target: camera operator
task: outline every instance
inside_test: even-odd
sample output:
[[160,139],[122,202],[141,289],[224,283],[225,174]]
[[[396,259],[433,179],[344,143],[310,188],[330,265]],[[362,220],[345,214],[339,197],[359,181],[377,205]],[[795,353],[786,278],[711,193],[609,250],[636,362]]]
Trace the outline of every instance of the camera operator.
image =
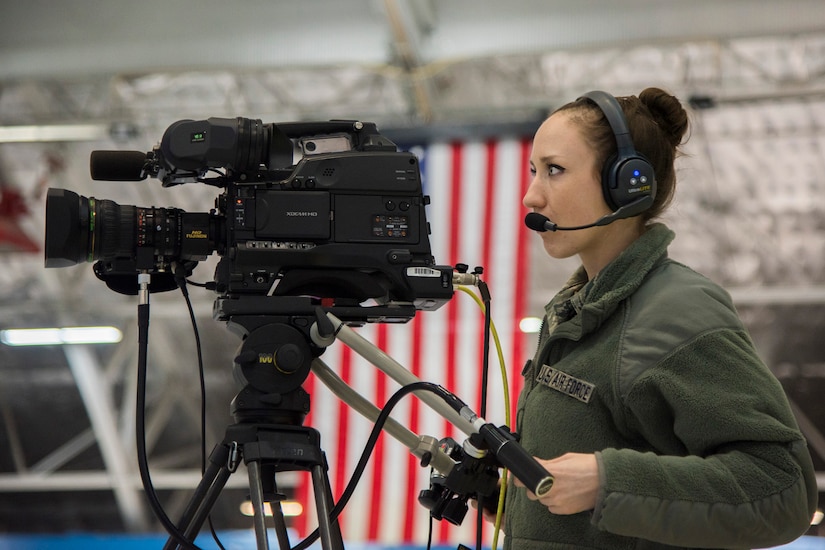
[[[524,366],[525,386],[519,398],[516,429],[526,450],[537,458],[556,479],[552,489],[539,500],[517,481],[508,489],[505,513],[506,549],[595,548],[609,549],[690,547],[743,548],[773,546],[789,542],[806,532],[816,505],[817,491],[810,455],[780,385],[759,357],[725,290],[666,255],[674,233],[663,224],[654,222],[671,201],[675,186],[674,160],[688,128],[688,117],[678,99],[659,89],[647,88],[638,96],[616,98],[596,91],[558,109],[536,131],[530,161],[533,178],[523,199],[530,227],[539,231],[546,252],[553,258],[579,257],[582,264],[548,305],[535,356]],[[633,167],[628,196],[617,195],[616,172],[627,155],[650,165],[655,175]],[[616,127],[626,124],[629,134]]]

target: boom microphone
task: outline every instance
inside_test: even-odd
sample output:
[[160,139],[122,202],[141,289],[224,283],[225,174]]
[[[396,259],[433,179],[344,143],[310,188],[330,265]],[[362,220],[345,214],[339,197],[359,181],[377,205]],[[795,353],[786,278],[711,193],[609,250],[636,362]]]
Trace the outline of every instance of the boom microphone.
[[138,151],[117,151],[95,150],[90,154],[90,172],[93,180],[108,181],[140,181],[146,178],[148,174],[145,168],[148,157],[146,153]]
[[644,201],[648,201],[652,202],[652,198],[648,196],[642,197],[600,218],[596,221],[586,225],[567,227],[560,227],[545,216],[537,212],[531,212],[526,215],[524,222],[527,227],[535,231],[541,232],[552,231],[566,231],[579,230],[597,226],[602,226],[607,225],[617,220],[636,215],[639,211],[637,207]]

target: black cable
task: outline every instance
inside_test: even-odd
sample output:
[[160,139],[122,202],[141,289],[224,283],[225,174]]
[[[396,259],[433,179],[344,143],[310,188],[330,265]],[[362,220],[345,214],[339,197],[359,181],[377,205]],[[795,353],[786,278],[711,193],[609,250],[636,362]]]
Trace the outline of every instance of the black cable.
[[430,512],[429,517],[428,530],[427,547],[426,545],[427,550],[431,550],[432,546],[433,539],[434,525],[434,517]]
[[[484,321],[483,342],[482,373],[480,413],[481,418],[486,418],[487,400],[489,377],[489,366],[490,336],[492,320],[491,311],[491,297],[488,286],[483,280],[479,279],[478,286],[485,312]],[[481,550],[483,531],[483,507],[479,503],[476,519],[476,550]]]
[[[193,330],[195,340],[197,359],[199,379],[201,402],[201,408],[200,412],[201,416],[201,470],[202,476],[206,471],[207,454],[206,445],[206,398],[205,371],[202,350],[202,346],[197,322],[192,303],[189,294],[187,286],[187,281],[184,275],[184,270],[180,264],[175,264],[175,279],[187,306]],[[207,518],[211,536],[220,550],[225,550],[217,534],[213,524],[211,514]]]
[[487,398],[487,393],[489,377],[489,361],[491,318],[491,296],[488,288],[485,282],[479,279],[478,286],[484,308],[485,315],[483,337],[482,372],[481,399],[479,416],[486,418]]
[[165,513],[153,486],[149,471],[145,437],[145,404],[146,378],[148,358],[149,303],[138,304],[138,355],[136,413],[136,441],[138,466],[144,490],[153,512],[169,534],[176,540],[179,545],[192,550],[201,550],[183,535]]
[[[461,403],[457,397],[441,386],[428,382],[416,382],[402,387],[393,394],[379,413],[361,456],[354,470],[349,482],[338,501],[330,512],[329,520],[332,524],[344,509],[358,484],[385,424],[389,418],[392,410],[404,396],[416,391],[429,391],[438,395],[455,408],[455,403]],[[291,550],[305,550],[319,538],[319,528],[315,530]]]

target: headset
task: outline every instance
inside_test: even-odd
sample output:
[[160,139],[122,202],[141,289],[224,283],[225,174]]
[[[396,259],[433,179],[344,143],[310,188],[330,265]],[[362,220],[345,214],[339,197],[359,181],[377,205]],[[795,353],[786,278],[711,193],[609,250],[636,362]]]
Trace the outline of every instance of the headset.
[[617,214],[620,209],[622,214],[614,219],[636,216],[652,206],[656,192],[656,180],[653,168],[649,161],[637,152],[633,144],[625,117],[620,105],[615,97],[603,91],[591,91],[580,97],[591,101],[602,111],[614,134],[617,146],[617,153],[606,160],[602,170],[602,187],[605,200],[610,208]]
[[539,232],[550,231],[572,231],[607,225],[617,220],[636,216],[652,206],[656,192],[656,180],[652,164],[635,150],[624,114],[619,103],[615,97],[603,91],[590,91],[578,99],[586,98],[593,102],[604,114],[615,136],[617,147],[617,153],[606,160],[602,170],[601,180],[604,198],[612,212],[590,224],[570,227],[561,227],[538,212],[531,212],[526,215],[524,222],[529,228]]

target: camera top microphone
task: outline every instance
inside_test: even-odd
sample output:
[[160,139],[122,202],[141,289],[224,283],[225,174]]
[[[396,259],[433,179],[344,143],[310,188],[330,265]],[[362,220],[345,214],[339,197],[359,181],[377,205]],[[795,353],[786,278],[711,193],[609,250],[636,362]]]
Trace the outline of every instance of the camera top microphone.
[[139,151],[119,151],[97,150],[90,154],[90,172],[93,180],[104,181],[140,181],[147,178],[148,173],[145,169],[149,155]]

